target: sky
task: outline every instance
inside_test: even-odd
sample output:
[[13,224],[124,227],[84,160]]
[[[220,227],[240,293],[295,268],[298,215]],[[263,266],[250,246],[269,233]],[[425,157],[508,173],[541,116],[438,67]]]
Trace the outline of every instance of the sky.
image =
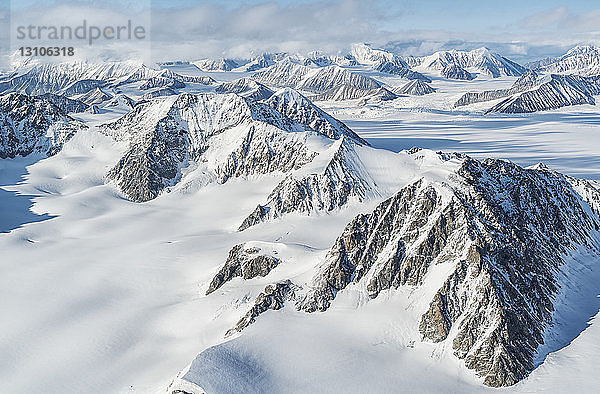
[[[102,1],[20,0],[0,0],[0,22],[3,26],[0,36],[12,35],[13,48],[16,21],[46,25],[64,20],[71,25],[82,18],[100,25],[108,25],[117,20],[129,19],[147,27],[150,34],[147,44],[156,60],[190,60],[208,57],[227,57],[242,58],[268,51],[307,52],[317,50],[332,54],[344,54],[352,42],[366,42],[395,51],[403,55],[425,55],[441,49],[470,49],[485,46],[517,61],[524,62],[561,54],[576,44],[600,44],[600,0],[493,1],[391,0],[308,0],[302,1],[282,0],[208,1],[186,0],[109,0]],[[129,45],[140,43],[111,42],[110,46],[116,55],[126,55],[137,49]],[[2,15],[10,15],[13,28],[9,28]]]

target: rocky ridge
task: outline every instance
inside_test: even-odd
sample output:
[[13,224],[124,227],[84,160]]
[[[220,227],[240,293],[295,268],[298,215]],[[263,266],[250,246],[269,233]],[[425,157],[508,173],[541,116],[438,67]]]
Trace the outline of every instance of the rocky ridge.
[[49,156],[57,153],[68,140],[80,130],[87,128],[83,123],[70,117],[51,100],[40,97],[32,97],[17,93],[10,93],[0,97],[0,159],[13,158],[17,156],[26,156],[35,152]]

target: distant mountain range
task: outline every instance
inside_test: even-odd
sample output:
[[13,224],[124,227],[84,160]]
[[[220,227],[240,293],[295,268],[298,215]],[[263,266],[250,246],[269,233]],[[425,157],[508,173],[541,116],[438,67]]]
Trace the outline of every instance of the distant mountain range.
[[558,57],[545,59],[527,64],[526,66],[539,72],[544,73],[571,74],[575,74],[583,76],[595,76],[600,75],[600,48],[595,46],[576,46],[563,55]]
[[470,72],[487,75],[496,78],[503,76],[521,76],[526,70],[526,68],[500,55],[482,47],[471,51],[460,51],[456,50],[446,51],[440,51],[428,56],[420,57],[410,57],[405,60],[411,67],[415,67],[421,70],[433,70],[442,71],[450,64]]

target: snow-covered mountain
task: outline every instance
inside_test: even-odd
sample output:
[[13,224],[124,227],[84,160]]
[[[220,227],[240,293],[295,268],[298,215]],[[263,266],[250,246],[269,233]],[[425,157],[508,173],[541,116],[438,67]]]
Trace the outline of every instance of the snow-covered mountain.
[[180,182],[183,168],[197,166],[196,173],[200,178],[199,183],[225,182],[232,177],[277,171],[288,172],[310,162],[317,153],[307,142],[310,138],[340,138],[345,135],[359,142],[363,141],[343,124],[326,114],[301,95],[285,88],[263,103],[234,94],[183,94],[160,100],[139,104],[130,112],[118,120],[102,127],[104,133],[128,145],[126,152],[108,175],[128,197],[135,201],[146,201],[154,198],[163,190]]
[[[141,63],[136,61],[118,62],[101,62],[95,63],[79,61],[60,63],[42,63],[16,70],[12,77],[0,83],[0,92],[16,92],[28,94],[62,93],[68,96],[85,93],[90,89],[109,83],[114,83],[135,73],[142,67]],[[87,86],[88,90],[83,91],[82,86]],[[60,92],[63,88],[67,92]],[[74,88],[71,84],[77,84]]]
[[143,94],[142,98],[143,100],[147,100],[159,97],[164,97],[169,96],[176,95],[178,92],[173,89],[169,87],[162,87],[164,88],[160,88],[149,91],[148,92]]
[[72,96],[73,99],[80,101],[88,105],[95,105],[100,104],[112,98],[112,95],[101,88],[97,87],[83,94],[77,95]]
[[315,105],[308,99],[296,91],[290,88],[283,88],[275,93],[266,100],[265,103],[280,113],[295,121],[304,125],[308,125],[314,131],[331,139],[339,139],[345,136],[361,144],[369,145],[361,138],[343,123],[334,118]]
[[528,64],[529,67],[539,72],[544,73],[571,74],[575,74],[583,76],[591,76],[600,75],[600,48],[595,46],[576,46],[563,55],[559,57],[538,62]]
[[566,106],[585,104],[595,105],[594,95],[600,94],[600,85],[597,80],[586,79],[582,77],[551,74],[543,77],[535,88],[514,95],[497,104],[488,110],[488,112],[517,113],[522,113],[535,112],[544,110],[555,109]]
[[326,151],[320,153],[311,165],[307,165],[293,172],[277,185],[267,198],[266,202],[257,206],[255,210],[240,224],[240,231],[262,222],[275,219],[292,212],[307,214],[319,211],[331,211],[339,208],[354,200],[358,202],[370,196],[378,195],[375,183],[358,157],[353,144],[342,137]]
[[[585,258],[600,259],[600,216],[596,206],[600,198],[600,189],[594,184],[577,181],[542,167],[525,169],[504,160],[475,160],[467,156],[438,154],[428,151],[414,149],[402,154],[416,163],[437,170],[417,177],[369,213],[358,215],[347,225],[326,255],[314,262],[312,278],[275,276],[273,268],[286,264],[276,252],[263,254],[260,248],[238,245],[231,250],[230,257],[211,283],[208,294],[225,285],[231,276],[267,276],[271,281],[240,321],[226,335],[242,331],[268,310],[279,310],[288,306],[306,312],[328,312],[338,299],[357,292],[371,301],[390,289],[412,289],[406,296],[414,312],[415,319],[412,323],[424,342],[435,343],[473,370],[487,386],[497,387],[513,385],[527,376],[534,367],[539,350],[554,329],[553,316],[567,306],[556,303],[562,294],[575,286],[569,276],[587,267]],[[320,193],[318,176],[309,178],[285,180],[269,197],[270,205],[259,206],[246,225],[251,225],[255,219],[271,215],[275,217],[281,208],[309,211],[314,203],[322,204],[320,196],[339,196],[335,193]],[[199,387],[214,380],[208,369],[192,364],[184,377]],[[352,196],[352,187],[344,187],[342,182],[330,182]],[[220,350],[218,346],[209,350],[213,355]],[[200,355],[197,360],[208,360]]]
[[464,80],[471,80],[475,78],[474,76],[463,68],[454,63],[448,63],[441,71],[441,75],[445,78],[449,79]]
[[352,44],[350,54],[358,63],[368,65],[377,65],[383,63],[395,63],[408,67],[408,65],[398,56],[390,52],[380,49],[372,48],[371,45],[363,43]]
[[319,67],[323,67],[331,65],[346,66],[355,66],[359,64],[354,57],[350,55],[343,56],[337,55],[328,55],[318,51],[313,51],[308,54],[305,60],[304,65],[314,65]]
[[519,76],[527,70],[524,67],[500,55],[482,47],[471,51],[460,51],[456,50],[444,51],[440,51],[428,56],[420,57],[410,57],[405,59],[410,66],[419,70],[434,70],[441,71],[449,64],[453,64],[470,72],[482,74],[497,78],[503,76]]
[[128,96],[122,93],[118,93],[114,97],[104,104],[104,107],[116,107],[129,108],[133,108],[136,104],[135,100],[134,100]]
[[354,72],[348,70],[335,65],[318,68],[312,68],[299,64],[295,63],[288,58],[262,71],[256,73],[251,77],[260,82],[269,86],[280,87],[290,87],[298,90],[316,93],[323,93],[331,89],[344,85],[349,85],[357,89],[366,90],[379,88],[382,85],[377,81],[367,76]]
[[47,93],[36,97],[41,99],[50,101],[59,108],[65,113],[76,113],[83,112],[90,106],[82,101],[73,99],[60,95],[49,93]]
[[365,283],[369,298],[376,298],[380,292],[391,287],[427,285],[428,272],[438,265],[444,264],[449,268],[434,291],[429,308],[421,317],[419,329],[426,341],[443,342],[470,368],[484,378],[484,383],[494,387],[512,385],[525,377],[533,368],[537,349],[543,342],[544,330],[551,328],[553,301],[559,289],[560,272],[565,264],[579,264],[572,257],[573,248],[580,247],[598,257],[598,229],[600,224],[598,213],[591,210],[588,202],[576,192],[564,176],[548,171],[525,170],[511,163],[497,160],[478,161],[465,158],[452,183],[448,184],[421,179],[409,185],[377,207],[371,214],[357,216],[338,238],[315,277],[308,293],[298,304],[305,311],[326,310],[339,292],[350,284]]
[[402,95],[402,94],[419,96],[433,93],[436,91],[432,87],[425,82],[417,79],[410,82],[403,86],[397,88],[393,90],[394,93]]
[[200,69],[200,70],[205,71],[230,71],[240,66],[237,61],[232,59],[220,58],[218,59],[202,59],[191,63]]
[[594,95],[600,94],[600,80],[596,77],[586,77],[552,74],[540,76],[534,71],[528,71],[516,81],[510,88],[473,93],[466,93],[455,103],[455,107],[504,98],[506,98],[492,107],[486,112],[521,113],[527,113],[555,109],[566,106],[585,104],[595,104]]
[[[66,142],[77,132],[87,127],[82,123],[70,117],[54,103],[54,99],[50,99],[43,97],[31,97],[16,93],[0,96],[0,158],[2,159],[28,155],[35,152],[45,155],[52,155],[59,151]],[[66,104],[64,101],[59,104]]]
[[391,91],[384,87],[369,89],[360,89],[348,84],[344,84],[333,88],[323,93],[313,96],[312,99],[316,101],[339,101],[359,99],[369,99],[381,101],[386,101],[395,99],[397,96]]
[[517,79],[509,89],[499,89],[473,93],[466,93],[453,105],[456,107],[467,105],[474,103],[495,100],[501,98],[507,97],[516,93],[519,93],[532,88],[538,84],[539,75],[534,70],[529,70]]
[[275,62],[279,60],[279,54],[274,54],[267,53],[259,55],[253,58],[247,63],[242,66],[237,68],[236,70],[244,71],[248,72],[255,71],[272,66]]
[[409,79],[420,79],[427,82],[432,82],[429,78],[417,72],[413,71],[407,63],[400,57],[390,52],[380,49],[373,48],[367,44],[361,43],[352,45],[350,56],[355,59],[357,63],[370,66],[376,71],[399,76]]
[[267,99],[275,92],[262,84],[250,78],[241,78],[236,80],[224,83],[218,86],[215,90],[218,93],[235,93],[245,97],[251,98],[258,101]]

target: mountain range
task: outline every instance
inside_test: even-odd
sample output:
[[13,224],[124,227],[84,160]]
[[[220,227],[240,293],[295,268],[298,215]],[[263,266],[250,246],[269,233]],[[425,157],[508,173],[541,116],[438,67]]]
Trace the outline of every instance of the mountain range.
[[[207,59],[195,62],[167,62],[154,69],[138,62],[27,64],[0,80],[0,159],[5,167],[24,165],[9,187],[25,186],[36,192],[35,210],[61,213],[55,221],[27,222],[0,235],[0,243],[18,260],[23,249],[50,253],[50,271],[42,271],[44,282],[60,276],[62,264],[74,254],[78,268],[90,263],[61,246],[68,241],[85,242],[115,232],[124,238],[89,252],[90,262],[99,254],[103,259],[95,278],[67,276],[80,287],[103,285],[134,265],[143,271],[159,266],[159,274],[129,287],[107,289],[118,296],[154,288],[169,267],[187,264],[201,268],[173,275],[167,289],[175,295],[151,307],[151,316],[168,312],[171,304],[186,304],[185,314],[169,315],[168,329],[155,319],[144,330],[155,342],[186,348],[163,388],[171,393],[234,392],[282,392],[286,386],[315,391],[330,384],[333,391],[368,391],[367,382],[381,381],[372,391],[393,391],[399,381],[388,369],[397,355],[407,357],[397,375],[415,376],[413,366],[433,381],[468,382],[477,390],[521,385],[541,366],[553,363],[551,355],[574,341],[583,330],[565,329],[573,321],[589,326],[589,314],[572,311],[597,299],[580,291],[596,275],[600,261],[600,183],[553,171],[543,164],[526,167],[507,160],[411,147],[407,137],[401,150],[378,149],[367,133],[376,121],[410,130],[412,118],[427,117],[448,127],[460,122],[490,122],[493,127],[522,118],[532,123],[544,118],[525,114],[576,105],[593,105],[600,92],[600,77],[593,74],[596,48],[578,47],[561,57],[526,68],[486,49],[438,52],[422,58],[407,58],[359,43],[346,55],[261,54],[249,60]],[[119,303],[107,305],[93,297],[74,300],[67,307],[82,310],[97,304],[113,317]],[[202,339],[178,344],[176,333],[189,327],[210,327],[193,335]],[[129,303],[125,311],[128,329],[145,320]],[[58,222],[65,233],[42,239],[44,228]],[[138,220],[140,234],[119,232],[119,227]],[[177,281],[193,281],[194,295],[177,289]],[[45,261],[26,264],[27,275],[35,275]],[[353,124],[339,120],[347,113],[358,114]],[[177,231],[195,221],[193,230],[181,237]],[[138,339],[132,334],[114,339],[129,344]],[[364,363],[364,377],[353,368],[354,362]],[[479,92],[465,93],[471,86],[489,87]],[[176,218],[170,216],[181,206],[188,210]],[[7,338],[20,334],[10,325]],[[128,252],[114,258],[120,246]],[[99,226],[96,216],[109,220]],[[112,344],[97,342],[106,351]],[[119,263],[103,271],[113,259]],[[6,201],[21,198],[9,193]]]

